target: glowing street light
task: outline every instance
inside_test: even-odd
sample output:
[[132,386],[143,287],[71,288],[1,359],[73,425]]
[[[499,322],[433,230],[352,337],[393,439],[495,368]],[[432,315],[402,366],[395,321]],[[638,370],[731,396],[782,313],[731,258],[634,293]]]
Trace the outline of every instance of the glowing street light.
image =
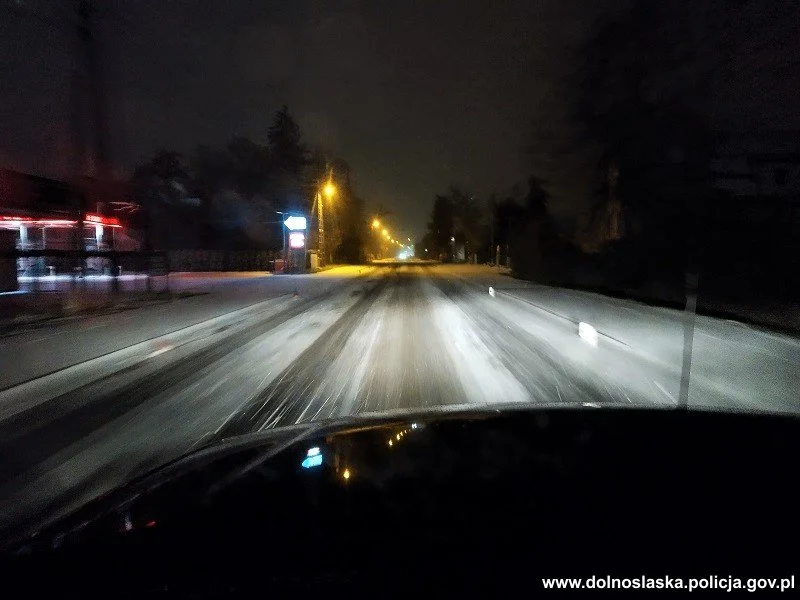
[[330,201],[336,193],[336,187],[332,182],[333,173],[332,168],[329,172],[327,181],[322,188],[317,190],[318,222],[318,230],[319,258],[322,265],[323,263],[327,248],[325,243],[324,226],[323,205],[322,198],[323,194]]
[[372,227],[373,229],[377,229],[380,227],[381,223],[380,222],[377,218],[372,221]]

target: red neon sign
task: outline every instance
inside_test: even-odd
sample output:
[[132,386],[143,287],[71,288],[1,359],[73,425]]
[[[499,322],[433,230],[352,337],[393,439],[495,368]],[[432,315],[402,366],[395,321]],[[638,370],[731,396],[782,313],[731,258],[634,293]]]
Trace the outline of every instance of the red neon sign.
[[74,226],[77,221],[64,219],[39,219],[27,217],[11,216],[6,216],[0,215],[0,221],[7,223],[11,223],[16,226],[23,225],[28,225],[51,226],[55,227],[62,226]]
[[85,214],[85,221],[106,226],[113,227],[121,227],[120,223],[118,218],[114,217],[110,217],[104,216],[98,214],[90,213]]
[[[46,218],[37,218],[17,216],[0,215],[0,223],[9,223],[15,226],[25,225],[30,226],[55,227],[72,227],[77,225],[77,221],[68,219]],[[122,227],[117,217],[106,217],[90,213],[85,216],[84,223],[96,224],[111,227]]]

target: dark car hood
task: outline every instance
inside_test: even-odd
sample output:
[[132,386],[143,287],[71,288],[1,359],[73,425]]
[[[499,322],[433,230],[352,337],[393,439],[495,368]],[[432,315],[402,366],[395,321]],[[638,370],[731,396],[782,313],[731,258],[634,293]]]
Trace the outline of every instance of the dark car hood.
[[267,463],[277,455],[312,439],[332,441],[337,436],[350,439],[352,434],[365,431],[390,433],[396,436],[398,431],[413,425],[423,427],[445,421],[457,421],[464,424],[501,415],[542,414],[549,410],[579,410],[601,408],[598,404],[575,403],[541,404],[532,409],[531,405],[515,403],[499,403],[490,407],[465,404],[455,404],[415,410],[399,409],[306,423],[276,428],[258,432],[213,440],[102,495],[64,517],[6,543],[5,550],[27,553],[34,548],[56,548],[71,540],[80,539],[100,520],[114,514],[116,518],[135,504],[165,485],[180,487],[184,485],[187,477],[194,475],[192,481],[201,480],[211,493],[241,477],[260,463]]
[[712,572],[729,572],[732,562],[768,559],[777,570],[789,556],[779,550],[799,533],[796,506],[800,498],[792,479],[800,466],[800,420],[767,415],[640,409],[533,408],[529,406],[426,412],[305,425],[225,440],[185,457],[95,501],[16,546],[32,573],[43,568],[37,557],[54,557],[62,576],[84,582],[89,568],[131,579],[125,565],[136,564],[136,577],[174,578],[179,556],[185,581],[224,573],[295,581],[310,569],[317,575],[357,578],[391,572],[399,560],[405,569],[483,569],[487,577],[498,569],[551,568],[550,575],[582,558],[600,570],[606,561],[626,560],[625,565],[668,571],[670,558],[696,562]]

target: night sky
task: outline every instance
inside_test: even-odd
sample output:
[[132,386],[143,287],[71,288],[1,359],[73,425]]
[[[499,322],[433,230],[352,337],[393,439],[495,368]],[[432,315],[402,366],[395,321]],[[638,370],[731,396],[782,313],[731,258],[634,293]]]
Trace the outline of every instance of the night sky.
[[[307,142],[324,144],[351,163],[357,189],[372,211],[377,207],[395,211],[397,227],[409,235],[422,234],[434,194],[457,182],[480,197],[508,190],[530,173],[530,160],[524,150],[543,105],[558,103],[559,81],[575,67],[574,49],[586,36],[598,14],[626,3],[571,0],[431,1],[233,0],[109,0],[99,27],[107,72],[114,160],[122,173],[160,147],[188,152],[197,144],[223,145],[235,134],[263,142],[274,111],[286,103],[300,124]],[[75,35],[68,25],[50,25],[13,7],[17,0],[0,0],[0,164],[48,176],[63,176],[67,169],[70,49]],[[24,3],[51,21],[63,21],[65,1],[30,0]],[[577,207],[554,206],[557,212]]]
[[[395,211],[397,224],[411,235],[423,231],[434,194],[457,182],[479,196],[505,190],[525,178],[528,129],[538,102],[550,90],[549,79],[565,67],[571,48],[594,17],[583,2],[517,0],[500,2],[429,1],[270,1],[115,0],[100,24],[110,91],[110,109],[115,163],[129,168],[159,147],[188,151],[199,143],[221,145],[237,134],[263,142],[273,113],[285,102],[298,120],[307,142],[320,142],[350,161],[358,191],[371,207]],[[0,94],[0,158],[7,165],[55,177],[67,171],[69,53],[72,31],[66,26],[50,26],[22,12],[5,9],[0,28],[3,61]],[[44,16],[63,14],[63,2],[27,2]]]

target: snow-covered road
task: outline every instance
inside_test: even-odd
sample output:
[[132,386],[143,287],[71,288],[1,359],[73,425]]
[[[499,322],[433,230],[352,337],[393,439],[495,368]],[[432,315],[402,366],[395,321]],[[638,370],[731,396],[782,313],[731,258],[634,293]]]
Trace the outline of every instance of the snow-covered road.
[[[315,275],[226,279],[204,284],[204,294],[165,305],[66,323],[5,338],[0,353],[4,388],[0,393],[0,530],[12,530],[74,507],[146,470],[210,441],[266,428],[362,413],[460,404],[585,402],[674,407],[679,392],[682,333],[680,312],[578,292],[533,286],[486,267],[406,264],[341,269]],[[697,322],[689,404],[762,410],[797,411],[800,379],[800,345],[798,339],[702,316]],[[591,323],[599,333],[596,346],[577,335],[579,321]]]

